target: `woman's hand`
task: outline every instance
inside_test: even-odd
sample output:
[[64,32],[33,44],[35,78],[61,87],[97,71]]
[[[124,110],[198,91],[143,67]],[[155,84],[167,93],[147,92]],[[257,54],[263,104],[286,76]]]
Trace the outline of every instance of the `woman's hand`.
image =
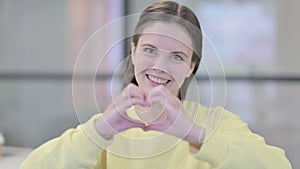
[[163,114],[167,116],[164,121],[156,123],[152,123],[145,127],[144,130],[157,130],[176,137],[181,138],[187,141],[192,145],[196,147],[200,148],[205,134],[205,130],[203,127],[195,125],[192,120],[184,110],[182,103],[179,99],[168,91],[168,89],[163,86],[158,86],[153,88],[148,97],[150,104],[159,103],[164,107]]
[[145,124],[141,122],[136,121],[127,116],[126,110],[132,106],[133,105],[138,105],[147,106],[145,96],[143,91],[135,85],[133,84],[129,84],[118,96],[114,98],[112,102],[106,109],[103,113],[103,116],[97,119],[96,119],[94,124],[98,133],[106,139],[110,139],[114,136],[113,135],[122,131],[135,127],[144,128]]

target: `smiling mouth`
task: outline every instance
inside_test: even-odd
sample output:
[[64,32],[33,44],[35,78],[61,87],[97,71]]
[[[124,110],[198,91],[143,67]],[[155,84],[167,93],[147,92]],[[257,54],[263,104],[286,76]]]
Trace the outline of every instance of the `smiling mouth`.
[[168,83],[169,82],[171,81],[169,80],[163,79],[149,75],[150,74],[146,74],[147,78],[151,81],[155,83],[160,85],[164,85]]

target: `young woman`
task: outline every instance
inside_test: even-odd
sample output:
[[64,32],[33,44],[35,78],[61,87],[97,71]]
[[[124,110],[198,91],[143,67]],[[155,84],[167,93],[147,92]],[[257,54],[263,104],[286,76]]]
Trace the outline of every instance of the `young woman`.
[[221,107],[213,108],[207,108],[197,103],[184,100],[187,88],[193,76],[196,72],[201,59],[202,37],[200,25],[196,16],[189,8],[171,1],[161,1],[150,6],[143,11],[136,26],[131,46],[131,56],[127,59],[124,76],[127,87],[117,96],[113,100],[103,113],[94,116],[90,120],[74,129],[68,130],[59,137],[48,142],[36,149],[21,165],[21,169],[64,168],[87,168],[91,169],[102,168],[121,168],[125,169],[140,168],[178,168],[201,169],[224,168],[236,169],[259,168],[286,169],[292,168],[282,149],[266,145],[263,138],[251,132],[245,123],[241,121],[239,117]]

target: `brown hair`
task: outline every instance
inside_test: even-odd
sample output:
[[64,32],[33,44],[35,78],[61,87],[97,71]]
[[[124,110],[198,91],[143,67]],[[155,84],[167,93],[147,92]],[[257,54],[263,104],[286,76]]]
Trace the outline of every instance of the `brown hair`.
[[[171,22],[177,23],[183,27],[187,31],[191,38],[193,43],[193,50],[192,63],[195,63],[195,66],[191,76],[186,78],[181,88],[178,96],[180,99],[184,99],[189,85],[198,68],[202,55],[202,36],[200,24],[196,16],[192,10],[182,5],[172,1],[161,1],[156,3],[155,3],[145,9],[140,16],[137,24],[135,28],[134,33],[132,40],[133,45],[136,46],[141,35],[145,27],[152,23],[156,21]],[[132,62],[130,55],[125,62],[125,67],[124,74],[123,78],[126,84],[133,83],[138,85],[135,78],[134,73],[134,66]]]

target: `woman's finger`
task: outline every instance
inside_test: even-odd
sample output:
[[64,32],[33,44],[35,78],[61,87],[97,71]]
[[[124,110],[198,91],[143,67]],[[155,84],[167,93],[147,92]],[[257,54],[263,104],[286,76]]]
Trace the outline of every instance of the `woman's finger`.
[[159,103],[161,105],[162,109],[163,112],[164,110],[164,113],[169,114],[167,115],[173,118],[171,119],[176,119],[182,112],[182,105],[180,101],[176,99],[179,99],[175,97],[164,97],[160,95],[156,95],[156,96],[151,97],[150,104],[152,105],[156,105],[154,104]]
[[114,106],[118,111],[119,113],[124,114],[125,114],[127,109],[134,105],[140,105],[145,106],[147,105],[144,99],[136,98],[128,98],[123,100],[117,104],[115,102]]
[[124,130],[132,128],[140,128],[144,129],[145,128],[145,124],[144,123],[131,120],[128,120],[128,122],[126,126],[125,125]]
[[145,95],[142,89],[141,89],[137,86],[133,84],[129,84],[122,92],[121,95],[126,98],[132,98],[132,97],[136,98],[145,99]]
[[165,121],[161,123],[155,123],[147,125],[144,129],[146,131],[150,130],[154,130],[164,132],[172,125],[170,122],[171,121]]

